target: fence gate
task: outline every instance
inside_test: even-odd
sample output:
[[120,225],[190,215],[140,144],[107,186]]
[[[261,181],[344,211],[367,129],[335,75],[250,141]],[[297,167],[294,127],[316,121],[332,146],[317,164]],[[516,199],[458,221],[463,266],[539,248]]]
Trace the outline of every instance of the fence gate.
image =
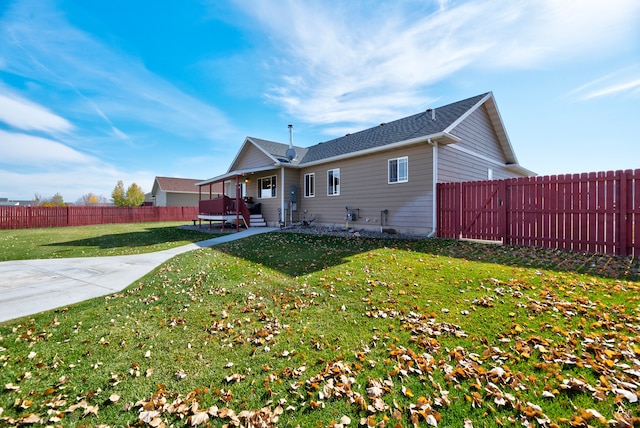
[[505,223],[504,215],[505,199],[505,181],[485,181],[471,186],[463,184],[463,192],[464,198],[462,202],[462,224],[460,236],[461,239],[477,239],[493,241],[504,241],[506,237],[504,228],[502,227]]

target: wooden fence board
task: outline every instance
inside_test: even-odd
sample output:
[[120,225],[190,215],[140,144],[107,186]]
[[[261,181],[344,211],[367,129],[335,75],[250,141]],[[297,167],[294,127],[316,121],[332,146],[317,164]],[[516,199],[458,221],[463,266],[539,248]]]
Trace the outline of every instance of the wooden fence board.
[[57,207],[44,207],[0,206],[0,229],[42,228],[107,224],[148,222],[177,221],[187,221],[197,218],[198,212],[198,207],[98,207],[79,206]]
[[640,258],[640,169],[634,170],[598,172],[539,177],[527,177],[493,181],[438,184],[438,236],[490,240],[501,240],[507,244],[544,247],[595,253],[629,255]]

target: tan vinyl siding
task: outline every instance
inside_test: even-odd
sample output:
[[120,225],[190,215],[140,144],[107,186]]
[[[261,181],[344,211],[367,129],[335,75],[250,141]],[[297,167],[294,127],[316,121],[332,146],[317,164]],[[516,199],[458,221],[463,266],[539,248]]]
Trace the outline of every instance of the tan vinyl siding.
[[231,166],[231,170],[238,170],[256,168],[268,165],[273,165],[274,161],[263,152],[250,143],[248,143],[245,148],[240,154],[235,163]]
[[[302,217],[301,212],[301,200],[303,197],[303,187],[301,187],[300,176],[299,169],[284,168],[285,175],[284,190],[284,202],[286,217],[286,224],[288,225],[291,219],[294,223],[301,220]],[[297,198],[296,209],[290,213],[289,212],[291,206],[289,203],[291,186],[296,186]]]
[[456,144],[488,158],[504,163],[506,159],[502,151],[498,142],[498,138],[491,123],[485,105],[475,111],[450,133],[463,139],[462,141]]
[[[355,158],[301,169],[298,186],[300,191],[304,185],[304,174],[315,172],[315,198],[298,198],[300,211],[307,210],[307,216],[315,215],[317,223],[340,226],[346,226],[347,207],[358,210],[360,218],[349,225],[355,228],[379,228],[381,224],[381,211],[388,210],[388,227],[419,232],[429,232],[432,225],[432,148],[424,143],[414,146]],[[408,156],[408,182],[388,184],[388,160]],[[327,196],[327,170],[340,168],[340,195]]]
[[[501,179],[521,176],[505,167],[506,158],[502,150],[485,106],[483,106],[475,111],[450,133],[461,138],[461,142],[450,145],[439,147],[438,160],[438,182],[476,181],[489,179],[489,170],[492,170],[492,179]],[[468,152],[456,150],[460,147]]]
[[[247,193],[252,196],[255,203],[261,203],[261,212],[266,222],[270,225],[277,224],[278,220],[278,208],[280,208],[281,180],[280,169],[275,169],[270,171],[253,174],[249,175],[249,181],[247,184]],[[258,179],[276,176],[276,196],[273,198],[260,198],[260,191],[258,187]]]
[[[298,211],[293,211],[293,221],[297,223],[300,206],[300,199],[299,174],[298,170],[289,168],[284,168],[284,183],[282,177],[282,167],[274,170],[247,175],[247,196],[252,197],[254,203],[261,203],[261,212],[263,217],[269,226],[278,226],[280,221],[279,210],[282,206],[282,197],[284,189],[285,210],[287,210],[287,224],[290,218],[288,213],[289,205],[289,193],[291,185],[296,185],[298,193]],[[262,178],[272,177],[276,176],[276,196],[273,198],[259,198],[258,180]]]
[[497,164],[457,150],[448,146],[442,146],[438,148],[438,182],[442,183],[447,182],[472,181],[487,180],[489,168],[493,171],[493,179],[500,179],[519,176],[518,175]]
[[197,193],[193,194],[183,193],[166,193],[166,206],[199,206],[199,196]]

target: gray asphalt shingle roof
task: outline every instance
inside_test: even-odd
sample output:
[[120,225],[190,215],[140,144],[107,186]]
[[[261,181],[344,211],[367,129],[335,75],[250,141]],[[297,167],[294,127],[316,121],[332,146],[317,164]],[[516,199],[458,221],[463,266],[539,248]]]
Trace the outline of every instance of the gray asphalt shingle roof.
[[296,158],[292,162],[288,162],[288,160],[286,156],[286,152],[289,147],[288,145],[267,140],[260,139],[255,137],[247,137],[252,141],[279,161],[283,163],[290,163],[294,165],[299,164],[301,159],[304,157],[308,150],[308,148],[294,146],[296,153]]
[[[426,111],[403,118],[312,146],[307,148],[295,147],[297,155],[291,164],[300,165],[351,153],[354,153],[420,137],[436,134],[445,130],[474,106],[489,93],[480,95],[446,105],[435,109],[435,120],[432,120],[432,115],[430,111]],[[286,155],[288,145],[251,137],[250,139],[281,162],[287,162]]]

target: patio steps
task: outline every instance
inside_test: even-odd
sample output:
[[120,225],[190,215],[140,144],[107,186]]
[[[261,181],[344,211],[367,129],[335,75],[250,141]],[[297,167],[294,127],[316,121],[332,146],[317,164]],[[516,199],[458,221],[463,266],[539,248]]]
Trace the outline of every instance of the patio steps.
[[250,226],[253,227],[267,227],[267,224],[261,214],[251,214],[250,217]]

